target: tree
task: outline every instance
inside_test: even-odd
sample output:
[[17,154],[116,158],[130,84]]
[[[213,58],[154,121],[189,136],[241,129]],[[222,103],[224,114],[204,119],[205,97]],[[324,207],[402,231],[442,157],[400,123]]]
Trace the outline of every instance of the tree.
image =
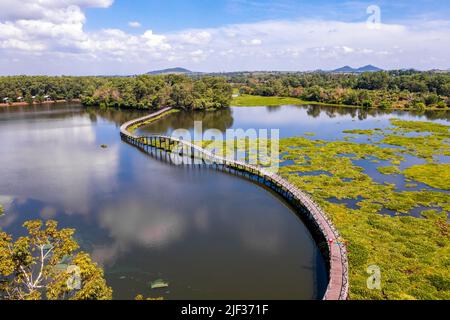
[[383,100],[382,102],[381,100],[379,107],[384,110],[389,109],[393,106],[392,105],[389,101]]
[[102,269],[93,263],[89,255],[83,252],[76,252],[79,247],[77,243],[73,238],[74,229],[58,229],[56,221],[47,221],[44,227],[43,222],[36,220],[27,222],[23,225],[27,230],[29,236],[23,236],[14,242],[11,236],[4,232],[0,232],[0,298],[11,300],[35,300],[40,299],[61,300],[65,299],[76,300],[106,300],[112,298],[112,289],[107,286]]
[[417,100],[415,102],[414,100],[412,107],[413,105],[413,108],[419,111],[422,111],[426,109],[426,106],[424,102]]
[[367,109],[371,108],[373,107],[373,103],[372,100],[368,99],[362,101],[362,106]]

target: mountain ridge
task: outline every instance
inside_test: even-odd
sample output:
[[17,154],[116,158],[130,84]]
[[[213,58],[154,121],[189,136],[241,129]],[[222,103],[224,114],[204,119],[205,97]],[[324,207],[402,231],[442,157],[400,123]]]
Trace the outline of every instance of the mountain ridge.
[[173,68],[169,68],[160,70],[156,70],[145,73],[148,75],[155,75],[174,74],[189,74],[196,73],[192,71],[185,68],[179,67],[175,67]]
[[377,67],[370,64],[359,68],[353,68],[347,65],[343,67],[331,71],[329,72],[336,73],[357,73],[370,72],[374,72],[385,71],[382,69]]

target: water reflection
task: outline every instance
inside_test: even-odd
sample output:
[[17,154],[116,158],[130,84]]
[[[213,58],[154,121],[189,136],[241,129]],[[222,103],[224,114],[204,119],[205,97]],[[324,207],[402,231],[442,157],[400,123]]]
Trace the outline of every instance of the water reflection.
[[[198,168],[177,167],[155,160],[121,141],[117,129],[121,123],[142,113],[87,109],[69,105],[40,109],[34,107],[0,110],[0,133],[4,139],[0,143],[0,195],[0,200],[6,209],[6,215],[0,218],[0,227],[17,236],[23,234],[22,222],[32,219],[57,219],[62,227],[76,228],[77,238],[83,249],[89,251],[97,262],[105,266],[107,281],[114,288],[114,297],[130,299],[139,293],[181,299],[194,298],[223,299],[307,299],[320,297],[326,285],[326,272],[317,247],[302,222],[275,197],[248,181],[224,174]],[[233,126],[232,110],[215,113],[200,113],[178,120],[176,124],[189,127],[192,121],[200,119],[224,129]],[[148,282],[162,277],[170,282],[170,290],[156,293],[149,290]],[[170,130],[171,123],[157,122],[158,130]],[[106,144],[109,148],[101,149],[100,144]]]
[[[118,127],[127,120],[141,116],[145,112],[87,109],[74,105],[0,109],[0,202],[5,206],[6,214],[0,218],[0,227],[16,235],[23,234],[22,223],[30,219],[57,219],[62,226],[75,228],[82,248],[90,252],[96,261],[104,265],[108,282],[114,288],[114,297],[130,299],[139,293],[181,299],[196,298],[219,299],[306,299],[320,297],[326,285],[325,266],[318,249],[302,222],[276,196],[243,179],[202,168],[174,166],[151,157],[122,142],[118,134]],[[231,128],[279,128],[283,137],[315,132],[318,139],[334,140],[342,138],[341,130],[373,127],[387,128],[391,117],[421,120],[437,118],[442,122],[448,121],[448,114],[418,115],[403,113],[388,114],[376,111],[308,106],[288,106],[264,108],[234,108],[213,112],[177,113],[142,129],[141,133],[168,133],[177,128],[193,129],[194,121],[202,120],[204,129],[216,128],[222,131]],[[148,288],[148,282],[162,277],[171,283],[169,290],[155,293]],[[108,145],[106,149],[99,148],[102,143]]]
[[[187,128],[193,135],[193,121],[203,121],[203,129],[218,129],[224,133],[227,129],[280,129],[280,137],[300,136],[308,132],[315,132],[317,138],[327,140],[340,140],[347,135],[341,132],[348,129],[380,128],[384,129],[390,126],[389,118],[399,118],[407,120],[431,120],[445,124],[450,118],[450,111],[433,111],[419,112],[397,111],[369,110],[354,108],[344,108],[315,105],[309,106],[281,106],[259,107],[237,107],[213,112],[188,114],[184,113],[175,113],[160,121],[138,130],[138,134],[144,135],[153,133],[168,134],[179,128]],[[362,137],[356,137],[354,141],[361,142]]]
[[190,129],[192,134],[194,121],[201,121],[208,128],[214,128],[224,132],[229,128],[233,127],[234,120],[232,109],[223,109],[225,110],[209,111],[198,111],[194,113],[183,111],[168,116],[146,127],[141,128],[137,130],[137,133],[144,135],[150,133],[163,134],[172,132],[177,129],[182,128]]

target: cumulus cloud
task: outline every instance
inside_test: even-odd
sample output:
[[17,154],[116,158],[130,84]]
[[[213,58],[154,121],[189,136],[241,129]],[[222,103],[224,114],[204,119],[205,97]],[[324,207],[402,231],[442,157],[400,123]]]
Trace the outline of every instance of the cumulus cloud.
[[[450,21],[444,20],[397,24],[382,24],[378,29],[368,28],[365,22],[348,22],[317,20],[268,21],[255,23],[230,25],[216,28],[192,29],[162,34],[145,29],[139,34],[133,34],[117,29],[106,29],[88,32],[84,28],[86,21],[84,9],[90,7],[109,7],[113,0],[50,0],[32,1],[2,0],[0,7],[0,69],[3,74],[32,73],[109,74],[145,72],[149,69],[171,66],[175,63],[190,68],[207,71],[250,70],[274,69],[283,70],[308,70],[320,68],[329,69],[347,64],[357,66],[371,63],[386,68],[414,67],[419,69],[448,68],[448,57],[450,53]],[[130,22],[130,26],[138,26],[139,22]]]
[[[2,0],[0,3],[0,20],[8,20],[29,19],[38,20],[42,19],[49,20],[56,20],[63,21],[64,18],[75,19],[81,18],[81,15],[78,14],[79,10],[83,8],[91,7],[108,8],[113,2],[113,0],[37,0]],[[84,15],[82,17],[84,20]]]

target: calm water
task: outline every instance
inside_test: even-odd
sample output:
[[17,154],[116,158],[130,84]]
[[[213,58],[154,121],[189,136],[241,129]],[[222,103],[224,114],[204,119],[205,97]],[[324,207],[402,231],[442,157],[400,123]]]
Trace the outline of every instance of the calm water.
[[[97,262],[104,266],[108,283],[114,288],[114,298],[133,298],[138,294],[149,296],[163,296],[169,299],[307,299],[321,297],[326,285],[326,275],[324,264],[316,245],[300,219],[274,195],[251,183],[236,177],[204,169],[172,166],[154,159],[120,140],[118,126],[125,121],[141,115],[137,113],[113,111],[87,111],[78,106],[0,109],[0,200],[6,210],[6,215],[0,218],[0,227],[16,236],[21,234],[23,222],[30,219],[57,219],[61,226],[77,228],[77,238],[84,250],[89,251]],[[169,288],[157,291],[149,289],[149,282],[160,278],[169,282]],[[108,144],[108,149],[101,149],[100,144]]]
[[[190,130],[192,136],[194,136],[194,121],[202,121],[203,130],[216,128],[224,132],[227,129],[249,129],[254,128],[271,129],[280,129],[280,137],[302,136],[312,139],[319,139],[329,141],[342,141],[344,137],[351,136],[342,131],[356,129],[372,129],[376,128],[385,129],[391,126],[390,119],[395,118],[414,121],[429,121],[449,125],[450,111],[428,111],[424,113],[417,113],[402,111],[395,111],[367,110],[352,108],[340,108],[316,105],[316,106],[247,107],[233,108],[212,113],[208,112],[173,114],[155,124],[139,129],[139,133],[143,135],[153,133],[170,134],[175,128],[186,128]],[[450,194],[450,192],[440,189],[433,188],[416,181],[408,181],[402,174],[388,175],[380,173],[376,168],[392,165],[389,161],[372,162],[370,156],[366,159],[352,161],[376,182],[382,184],[387,183],[394,184],[397,191],[405,191],[432,190]],[[398,167],[403,170],[411,166],[427,163],[424,159],[408,155],[403,155],[405,159]],[[372,143],[380,139],[373,136],[359,135],[352,135],[351,142],[366,143]],[[357,203],[363,199],[328,199],[333,202],[345,203],[348,208],[358,208]],[[408,214],[417,217],[421,217],[421,211],[431,209],[424,207],[418,207]],[[436,159],[439,163],[450,163],[450,157],[443,156]],[[297,173],[301,175],[320,174],[329,174],[328,172],[317,172],[310,173]],[[418,187],[406,188],[405,184],[415,183]],[[383,213],[395,216],[396,212],[384,210]],[[281,165],[290,165],[294,162],[290,160],[281,163]],[[313,137],[309,137],[309,133],[314,133]],[[442,211],[440,207],[435,209]],[[386,146],[391,148],[396,146]]]
[[[23,222],[30,219],[57,219],[61,226],[77,228],[77,240],[105,269],[107,280],[114,290],[114,298],[131,299],[138,294],[169,299],[308,299],[322,297],[326,284],[326,274],[323,260],[311,236],[300,219],[273,194],[243,179],[202,168],[173,166],[145,154],[120,140],[118,128],[124,121],[143,115],[139,112],[87,110],[75,105],[0,109],[0,201],[6,209],[6,215],[0,218],[0,227],[15,235],[21,235]],[[202,120],[204,129],[251,128],[279,128],[282,137],[317,132],[316,138],[331,140],[342,138],[341,131],[347,129],[388,126],[391,117],[448,122],[449,113],[421,115],[404,113],[384,114],[366,114],[355,109],[339,109],[285,106],[285,107],[233,108],[212,113],[177,113],[139,131],[143,133],[153,132],[168,133],[178,128],[193,130],[193,120]],[[162,278],[171,284],[166,290],[151,290],[148,282]],[[108,144],[108,149],[101,149],[100,144]]]

